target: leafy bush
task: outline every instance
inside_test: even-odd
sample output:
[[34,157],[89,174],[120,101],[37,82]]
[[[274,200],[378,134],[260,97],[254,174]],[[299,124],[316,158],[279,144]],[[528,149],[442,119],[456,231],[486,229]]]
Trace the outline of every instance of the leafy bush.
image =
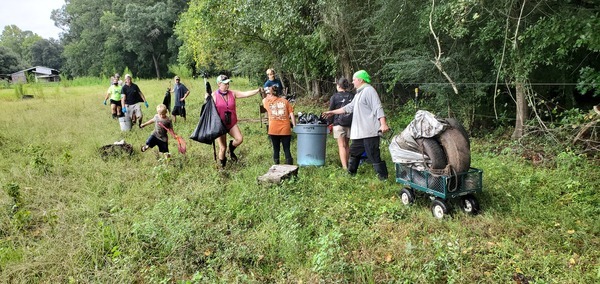
[[173,74],[171,75],[176,75],[183,78],[192,78],[192,71],[189,67],[182,65],[177,65],[173,64],[168,66],[169,73]]

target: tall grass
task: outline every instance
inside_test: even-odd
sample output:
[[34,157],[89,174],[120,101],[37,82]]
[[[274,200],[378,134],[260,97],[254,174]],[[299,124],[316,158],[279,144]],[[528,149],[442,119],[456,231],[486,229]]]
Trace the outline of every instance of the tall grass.
[[[565,152],[555,166],[537,167],[502,149],[491,151],[498,143],[481,139],[472,140],[473,165],[484,170],[484,191],[478,197],[484,212],[477,216],[466,215],[457,210],[452,217],[441,221],[431,216],[429,199],[421,195],[412,207],[403,206],[396,196],[400,188],[392,176],[387,182],[379,182],[371,166],[362,164],[356,177],[350,177],[341,170],[334,139],[328,138],[326,167],[301,167],[298,177],[277,186],[265,187],[257,184],[256,179],[271,167],[271,150],[264,127],[258,121],[259,96],[238,100],[241,131],[246,138],[239,148],[240,162],[227,165],[226,171],[218,171],[211,146],[187,140],[188,150],[186,157],[176,153],[170,161],[161,160],[155,149],[141,154],[139,148],[151,132],[150,128],[121,132],[108,107],[102,104],[109,81],[90,79],[87,84],[41,86],[39,92],[45,94],[32,100],[14,99],[13,90],[0,90],[0,100],[6,112],[0,119],[0,243],[0,283],[133,283],[277,282],[420,283],[509,283],[520,277],[536,283],[594,283],[600,281],[599,251],[600,176],[596,166]],[[175,124],[175,131],[187,139],[197,124],[204,91],[203,81],[183,78],[183,82],[191,91],[187,106],[188,118]],[[152,107],[143,109],[146,120],[154,114],[154,106],[160,102],[170,80],[144,80],[137,82]],[[122,139],[133,145],[136,150],[132,156],[102,159],[97,148]],[[318,113],[326,108],[326,102],[305,102],[299,99],[295,110]],[[411,118],[390,116],[391,126],[399,132]],[[234,78],[232,89],[252,89],[244,79]],[[392,164],[384,142],[382,153],[390,168]],[[171,151],[176,152],[175,142],[170,140]],[[395,113],[412,113],[400,109]]]

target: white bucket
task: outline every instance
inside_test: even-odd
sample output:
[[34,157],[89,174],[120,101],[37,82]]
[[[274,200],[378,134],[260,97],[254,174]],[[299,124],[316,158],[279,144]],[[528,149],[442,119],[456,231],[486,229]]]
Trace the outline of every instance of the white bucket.
[[121,130],[122,131],[127,131],[131,130],[132,125],[130,117],[126,116],[122,116],[124,117],[119,117],[119,122]]

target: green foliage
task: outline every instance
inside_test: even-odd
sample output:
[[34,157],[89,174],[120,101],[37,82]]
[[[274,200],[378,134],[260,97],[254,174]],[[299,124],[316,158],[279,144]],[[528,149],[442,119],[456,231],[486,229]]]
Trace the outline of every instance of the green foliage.
[[177,16],[186,6],[186,1],[182,0],[160,1],[152,1],[138,0],[125,2],[80,0],[66,3],[63,9],[53,11],[52,18],[56,24],[68,30],[64,39],[65,71],[73,76],[89,76],[110,75],[126,66],[131,66],[135,67],[133,71],[140,77],[160,77],[160,72],[166,72],[168,64],[173,64],[178,51],[179,41],[173,37],[173,28]]
[[21,69],[23,65],[20,62],[17,54],[8,48],[4,46],[0,45],[0,73],[5,74],[9,74],[17,71]]
[[328,232],[324,235],[318,238],[315,245],[317,246],[317,252],[313,255],[312,262],[312,270],[316,272],[320,273],[324,272],[329,269],[335,269],[334,263],[339,259],[339,254],[342,249],[340,241],[343,236],[338,230],[333,230]]
[[189,67],[182,65],[177,65],[173,64],[175,65],[169,65],[168,70],[169,68],[169,73],[176,75],[183,78],[192,78],[192,71]]
[[60,85],[63,87],[67,87],[71,86],[71,82],[68,77],[65,73],[62,73],[58,76],[60,76]]
[[[561,170],[575,170],[580,166],[578,165],[584,164],[586,160],[584,155],[578,154],[577,154],[567,149],[567,151],[562,152],[557,155],[556,160],[557,167]],[[570,186],[567,187],[570,188]]]
[[39,41],[43,40],[40,36],[30,31],[23,31],[15,25],[6,25],[0,36],[0,46],[3,46],[7,48],[17,55],[18,61],[18,65],[22,68],[31,66],[33,52],[31,47]]
[[45,150],[40,146],[30,145],[26,151],[31,157],[29,164],[38,174],[45,175],[51,173],[52,163],[45,157]]
[[127,74],[131,74],[129,75],[134,76],[130,69],[128,69],[130,68],[126,66],[122,73],[121,74],[123,80],[125,78],[123,77]]
[[51,39],[49,40],[43,39],[35,42],[30,48],[31,52],[31,66],[43,66],[60,70],[63,64],[62,55],[63,50],[63,46],[57,40]]
[[590,67],[586,67],[581,69],[580,70],[580,79],[577,85],[577,89],[584,94],[593,91],[594,96],[598,96],[600,93],[600,87],[597,82],[600,82],[600,72]]
[[5,186],[5,188],[6,194],[11,198],[13,203],[12,210],[13,212],[21,206],[22,200],[21,194],[20,187],[18,184],[14,183],[10,183]]
[[12,85],[14,89],[14,94],[16,99],[21,99],[25,93],[24,89],[25,84],[21,83],[16,83]]
[[98,85],[104,85],[108,86],[110,84],[110,80],[108,78],[92,77],[77,77],[72,80],[65,80],[68,81],[68,86],[71,87],[83,86]]

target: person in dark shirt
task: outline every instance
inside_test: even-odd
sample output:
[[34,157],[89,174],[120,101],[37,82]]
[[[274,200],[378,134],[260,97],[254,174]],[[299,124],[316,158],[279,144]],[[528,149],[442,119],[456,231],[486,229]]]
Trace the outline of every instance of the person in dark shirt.
[[[348,167],[350,133],[352,121],[352,113],[348,114],[334,114],[331,120],[333,136],[337,141],[340,159],[343,169],[347,171]],[[354,97],[354,94],[350,92],[353,87],[346,78],[342,77],[338,81],[336,85],[337,92],[331,97],[330,102],[329,110],[334,110],[342,107],[351,102]]]
[[142,122],[143,114],[140,107],[139,103],[143,102],[148,109],[148,103],[144,95],[136,84],[133,83],[131,75],[127,74],[125,76],[125,83],[122,88],[121,93],[122,95],[121,100],[122,108],[122,112],[130,118],[133,124],[137,124],[135,122],[139,120],[140,129]]
[[185,100],[190,92],[184,84],[180,82],[180,78],[177,76],[174,77],[175,83],[173,89],[174,96],[174,100],[175,104],[172,112],[173,118],[173,122],[176,122],[176,117],[181,116],[185,122],[186,118]]

